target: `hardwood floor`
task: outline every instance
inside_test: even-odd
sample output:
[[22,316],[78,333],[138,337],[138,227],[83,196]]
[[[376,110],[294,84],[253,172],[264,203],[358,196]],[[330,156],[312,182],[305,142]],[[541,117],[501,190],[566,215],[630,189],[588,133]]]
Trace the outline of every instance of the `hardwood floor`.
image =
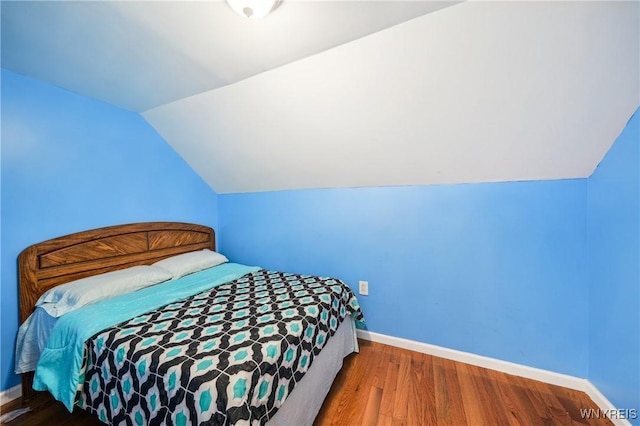
[[360,340],[360,354],[348,357],[342,370],[336,379],[313,426],[342,425],[450,425],[455,426],[500,425],[613,425],[608,419],[586,419],[581,417],[580,409],[598,409],[585,393],[449,360],[367,341]]
[[[73,413],[69,413],[61,402],[56,401],[47,393],[38,393],[27,405],[32,411],[22,415],[6,424],[12,426],[97,426],[105,426],[97,418],[82,410],[76,407]],[[20,398],[11,402],[2,407],[2,414],[16,409],[23,408]]]
[[[494,426],[509,425],[613,425],[609,420],[581,418],[580,409],[597,409],[596,405],[584,393],[448,360],[367,341],[360,340],[360,354],[348,356],[313,426],[344,425],[410,425]],[[32,426],[47,425],[78,426],[103,425],[97,419],[78,409],[72,414],[68,413],[62,404],[52,400],[47,394],[41,394],[29,404],[33,411],[10,422],[11,426],[27,425]],[[22,405],[18,399],[2,407],[2,413],[18,408]]]

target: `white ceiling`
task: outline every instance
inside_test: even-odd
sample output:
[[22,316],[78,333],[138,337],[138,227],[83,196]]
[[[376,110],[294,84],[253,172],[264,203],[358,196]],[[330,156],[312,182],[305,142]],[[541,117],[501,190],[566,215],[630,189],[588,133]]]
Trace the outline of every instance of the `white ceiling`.
[[248,20],[236,15],[224,1],[2,1],[2,64],[5,68],[132,110],[141,112],[160,105],[220,87],[320,52],[388,27],[456,3],[451,1],[308,1],[286,0],[267,18],[260,20]]
[[470,1],[444,8],[445,3],[425,1],[285,2],[265,21],[245,22],[220,2],[149,2],[127,3],[83,2],[2,3],[2,66],[139,112],[218,193],[330,187],[410,185],[589,177],[640,102],[640,57],[639,2],[492,2]]

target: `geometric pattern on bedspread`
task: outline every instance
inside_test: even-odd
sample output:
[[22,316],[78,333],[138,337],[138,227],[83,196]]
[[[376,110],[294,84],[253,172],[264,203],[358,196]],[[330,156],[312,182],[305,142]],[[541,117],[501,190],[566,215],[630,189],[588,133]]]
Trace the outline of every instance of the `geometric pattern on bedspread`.
[[348,314],[360,321],[364,320],[357,301],[348,286],[336,279],[260,270],[228,283],[132,319],[97,334],[87,342],[84,371],[84,383],[78,388],[77,405],[95,414],[105,423],[143,425],[264,424],[274,415],[298,381],[303,377],[317,355]]

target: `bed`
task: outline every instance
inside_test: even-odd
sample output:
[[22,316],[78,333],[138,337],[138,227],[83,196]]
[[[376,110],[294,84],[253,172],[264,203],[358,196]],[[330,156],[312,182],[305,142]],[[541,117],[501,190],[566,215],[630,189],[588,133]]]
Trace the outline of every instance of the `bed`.
[[[71,410],[77,405],[109,424],[239,424],[300,425],[312,423],[346,355],[357,351],[355,324],[364,320],[354,295],[345,283],[333,278],[292,274],[225,262],[219,265],[181,276],[175,275],[149,287],[102,300],[60,315],[34,372],[22,373],[22,397],[28,401],[39,390],[48,390]],[[114,226],[86,231],[28,246],[19,256],[20,312],[22,324],[35,312],[40,313],[42,297],[71,283],[140,268],[149,268],[215,251],[214,229],[201,225],[171,222],[149,222]]]

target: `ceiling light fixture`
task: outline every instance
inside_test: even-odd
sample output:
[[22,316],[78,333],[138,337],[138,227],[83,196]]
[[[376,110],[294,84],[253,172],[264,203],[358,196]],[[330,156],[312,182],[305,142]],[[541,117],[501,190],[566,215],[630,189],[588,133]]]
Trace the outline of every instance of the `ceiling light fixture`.
[[258,19],[266,16],[280,4],[281,0],[226,0],[227,4],[238,14],[249,19]]

